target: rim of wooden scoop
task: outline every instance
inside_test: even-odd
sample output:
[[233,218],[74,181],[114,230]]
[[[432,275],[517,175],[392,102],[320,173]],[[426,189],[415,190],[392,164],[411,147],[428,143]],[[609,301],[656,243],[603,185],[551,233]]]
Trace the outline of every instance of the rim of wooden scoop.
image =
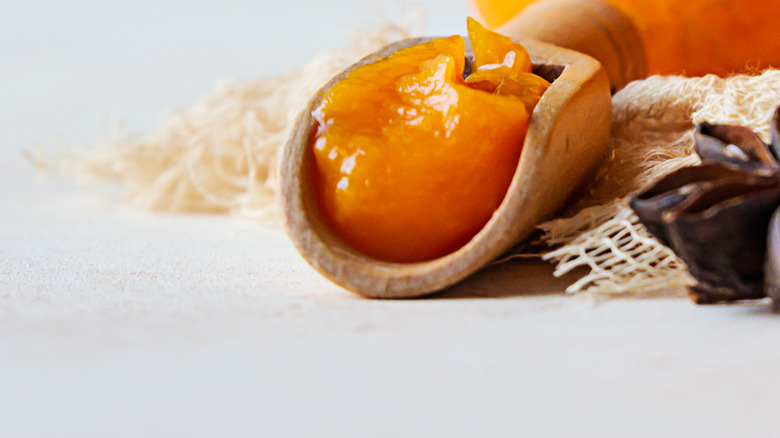
[[419,263],[391,263],[367,257],[347,245],[328,228],[320,213],[312,188],[310,167],[313,156],[309,146],[315,124],[311,114],[320,104],[325,92],[354,68],[383,59],[403,48],[429,41],[434,38],[411,38],[394,43],[366,57],[335,77],[318,92],[298,118],[294,130],[283,151],[279,167],[280,199],[285,227],[294,245],[308,262],[325,277],[349,290],[371,298],[407,298],[427,295],[455,284],[489,263],[534,231],[536,225],[550,217],[579,189],[582,182],[596,167],[605,153],[611,118],[611,99],[607,77],[600,64],[586,55],[532,40],[519,40],[529,52],[536,71],[544,77],[551,72],[559,75],[542,97],[532,114],[518,166],[504,200],[488,222],[465,246],[443,257]]

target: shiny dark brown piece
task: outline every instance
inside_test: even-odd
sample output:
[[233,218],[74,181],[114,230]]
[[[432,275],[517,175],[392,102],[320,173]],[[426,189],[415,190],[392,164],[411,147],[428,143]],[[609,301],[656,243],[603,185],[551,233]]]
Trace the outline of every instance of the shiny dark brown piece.
[[764,268],[765,282],[765,291],[766,295],[772,298],[775,312],[780,312],[780,210],[775,212],[770,220],[767,235],[767,250]]
[[[780,169],[775,155],[776,143],[769,149],[756,134],[743,126],[699,124],[695,131],[695,149],[705,163],[700,166],[682,168],[664,177],[648,188],[636,194],[630,201],[630,205],[649,232],[674,251],[688,266],[697,283],[689,292],[695,303],[703,304],[759,298],[775,293],[780,301],[780,219],[773,220],[773,229],[769,229],[770,219],[780,204]],[[780,113],[776,113],[772,128],[775,141],[780,138]],[[767,244],[767,235],[774,231],[778,242]]]
[[732,125],[713,125],[705,122],[697,126],[695,130],[695,150],[704,162],[717,162],[732,165],[743,169],[766,168],[776,168],[778,164],[775,158],[757,134],[745,127]]
[[672,248],[689,267],[692,275],[699,283],[689,292],[695,303],[704,304],[764,297],[763,266],[766,249],[767,225],[780,200],[780,179],[761,179],[748,176],[742,181],[724,180],[703,189],[699,195],[690,199],[682,210],[664,212],[664,222],[667,226]]
[[667,246],[671,244],[666,230],[667,226],[662,219],[663,213],[675,209],[693,197],[698,197],[706,187],[717,181],[740,179],[741,171],[715,163],[710,163],[699,166],[685,167],[669,174],[660,179],[653,185],[634,195],[630,201],[630,206],[638,215],[647,229],[660,241]]
[[780,160],[780,150],[777,148],[780,147],[780,107],[778,107],[775,112],[773,116],[772,120],[770,124],[771,142],[769,148],[773,155],[776,160]]

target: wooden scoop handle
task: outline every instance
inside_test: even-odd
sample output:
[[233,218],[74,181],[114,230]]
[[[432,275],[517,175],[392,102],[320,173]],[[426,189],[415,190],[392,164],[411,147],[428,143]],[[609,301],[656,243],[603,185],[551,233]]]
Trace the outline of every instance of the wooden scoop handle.
[[615,7],[602,0],[542,0],[531,4],[501,27],[497,31],[514,39],[531,38],[587,54],[600,62],[607,73],[613,93],[622,88],[629,82],[646,77],[648,68],[644,44],[637,28],[632,19]]

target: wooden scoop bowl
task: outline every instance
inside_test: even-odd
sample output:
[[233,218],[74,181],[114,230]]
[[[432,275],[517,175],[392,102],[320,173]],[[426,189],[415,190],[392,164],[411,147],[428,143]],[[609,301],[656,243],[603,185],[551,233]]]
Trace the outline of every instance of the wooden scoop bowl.
[[[605,154],[611,123],[611,86],[602,64],[587,55],[534,40],[520,39],[530,54],[536,73],[552,82],[533,111],[517,168],[504,200],[488,222],[465,246],[441,258],[419,263],[390,263],[368,257],[351,248],[329,229],[321,214],[313,191],[310,172],[313,156],[310,145],[315,123],[310,113],[319,105],[325,92],[354,68],[383,59],[400,49],[425,42],[432,38],[414,38],[394,43],[368,56],[334,78],[320,90],[299,117],[293,134],[284,148],[280,168],[280,191],[285,225],[292,242],[310,264],[327,278],[347,289],[368,297],[381,298],[404,298],[425,295],[453,285],[489,263],[533,232],[536,226],[553,215],[578,191],[600,163]],[[572,9],[568,6],[560,11],[569,14]]]

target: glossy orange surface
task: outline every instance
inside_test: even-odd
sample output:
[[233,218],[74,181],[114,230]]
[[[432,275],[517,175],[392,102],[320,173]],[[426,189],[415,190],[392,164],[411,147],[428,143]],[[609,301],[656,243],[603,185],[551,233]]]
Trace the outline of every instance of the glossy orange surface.
[[[780,67],[780,40],[777,36],[775,21],[780,14],[780,1],[769,0],[607,0],[634,20],[643,38],[647,51],[650,73],[673,74],[685,73],[691,77],[711,73],[723,75],[755,68]],[[473,12],[490,28],[496,28],[508,21],[528,5],[538,0],[467,0]]]
[[[526,104],[521,97],[493,93],[470,87],[463,78],[465,44],[462,37],[453,36],[400,50],[388,58],[355,69],[331,88],[313,114],[318,126],[312,145],[314,158],[313,179],[319,206],[328,225],[346,242],[362,253],[381,260],[396,262],[418,262],[443,256],[466,244],[486,223],[502,201],[515,171],[529,120]],[[503,61],[512,50],[514,59],[527,59],[523,46],[514,43],[499,48],[492,58],[478,55],[477,62],[487,66],[497,59]],[[490,45],[490,35],[482,35],[485,48]],[[530,62],[523,69],[530,70]]]

